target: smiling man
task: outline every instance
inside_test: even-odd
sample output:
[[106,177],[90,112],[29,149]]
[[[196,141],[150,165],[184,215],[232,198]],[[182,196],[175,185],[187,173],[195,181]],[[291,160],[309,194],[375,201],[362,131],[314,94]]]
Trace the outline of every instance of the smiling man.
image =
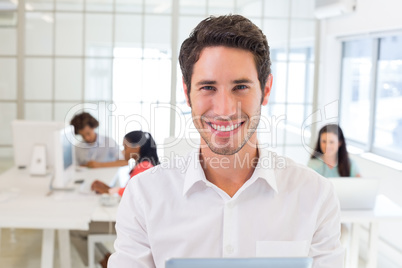
[[192,119],[201,136],[200,148],[188,156],[186,169],[174,166],[168,167],[158,166],[139,175],[131,180],[121,201],[117,214],[115,252],[109,260],[109,267],[163,267],[168,258],[275,257],[293,257],[312,256],[315,268],[343,268],[343,252],[340,242],[340,214],[339,203],[330,182],[311,170],[285,158],[284,165],[276,165],[281,158],[258,146],[257,131],[262,105],[267,105],[272,86],[272,77],[270,69],[269,47],[265,35],[250,20],[238,15],[208,18],[202,21],[182,44],[179,57],[183,78],[183,85],[188,104],[192,110]]

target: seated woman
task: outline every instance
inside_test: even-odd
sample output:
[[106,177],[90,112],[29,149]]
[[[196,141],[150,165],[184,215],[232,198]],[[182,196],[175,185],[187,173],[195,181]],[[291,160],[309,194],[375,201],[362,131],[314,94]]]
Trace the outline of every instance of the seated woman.
[[[313,154],[307,165],[321,175],[325,177],[361,177],[356,163],[351,159],[350,159],[347,151],[345,139],[341,128],[336,124],[329,124],[320,129],[316,146]],[[341,225],[341,238],[340,238],[342,245],[347,246],[349,237],[349,226],[343,222]]]
[[[123,142],[124,146],[124,155],[126,162],[132,158],[134,159],[136,164],[130,172],[130,178],[150,168],[159,164],[156,147],[156,144],[150,133],[145,132],[141,131],[133,131],[125,135]],[[97,180],[92,183],[91,189],[99,193],[108,193],[112,194],[117,193],[122,197],[125,188],[120,188],[118,187],[112,188],[100,181]]]
[[352,159],[350,159],[347,151],[345,139],[341,128],[336,124],[330,124],[321,128],[315,149],[313,154],[307,165],[318,173],[325,177],[360,177],[360,173],[356,164]]
[[119,160],[121,155],[118,144],[111,138],[95,133],[95,129],[99,126],[99,123],[91,114],[84,112],[83,113],[75,115],[70,124],[74,126],[75,134],[81,135],[83,142],[77,145],[75,149],[76,153],[76,160],[78,165],[85,166],[92,168],[101,167],[124,166],[128,163],[124,160]]

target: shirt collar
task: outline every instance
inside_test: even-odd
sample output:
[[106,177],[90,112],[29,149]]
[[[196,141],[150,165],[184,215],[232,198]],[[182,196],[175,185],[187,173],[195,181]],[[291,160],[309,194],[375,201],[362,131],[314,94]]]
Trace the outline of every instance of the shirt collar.
[[253,177],[259,178],[265,180],[276,193],[278,193],[278,189],[274,170],[275,170],[277,160],[276,157],[276,153],[269,151],[268,150],[259,148],[259,158],[257,166],[254,171],[254,172],[252,176]]
[[[278,194],[278,191],[274,169],[275,165],[276,154],[267,150],[263,149],[259,149],[259,160],[257,165],[251,178],[249,179],[255,178],[255,180],[262,179],[267,182],[274,191]],[[187,167],[184,180],[183,193],[182,191],[183,196],[187,194],[191,188],[200,182],[204,182],[206,186],[211,183],[206,179],[205,174],[201,166],[199,159],[200,149],[190,152]]]
[[188,157],[186,173],[185,174],[183,190],[183,196],[187,194],[190,189],[198,182],[203,181],[207,183],[206,177],[199,160],[200,149],[196,149],[191,152]]

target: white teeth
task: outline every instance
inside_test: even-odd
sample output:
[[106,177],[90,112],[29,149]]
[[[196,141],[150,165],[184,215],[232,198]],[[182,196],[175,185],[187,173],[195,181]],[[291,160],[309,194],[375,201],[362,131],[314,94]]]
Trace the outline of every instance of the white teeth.
[[224,132],[233,131],[233,130],[238,128],[241,124],[240,123],[238,124],[227,126],[226,127],[224,126],[213,124],[211,124],[212,128],[216,130]]

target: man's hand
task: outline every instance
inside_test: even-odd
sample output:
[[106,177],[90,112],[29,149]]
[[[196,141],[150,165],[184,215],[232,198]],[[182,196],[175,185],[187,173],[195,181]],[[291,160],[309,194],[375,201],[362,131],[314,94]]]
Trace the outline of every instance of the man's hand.
[[95,192],[99,194],[108,193],[110,188],[109,186],[102,182],[98,180],[96,180],[92,183],[91,188],[91,189],[95,191]]

